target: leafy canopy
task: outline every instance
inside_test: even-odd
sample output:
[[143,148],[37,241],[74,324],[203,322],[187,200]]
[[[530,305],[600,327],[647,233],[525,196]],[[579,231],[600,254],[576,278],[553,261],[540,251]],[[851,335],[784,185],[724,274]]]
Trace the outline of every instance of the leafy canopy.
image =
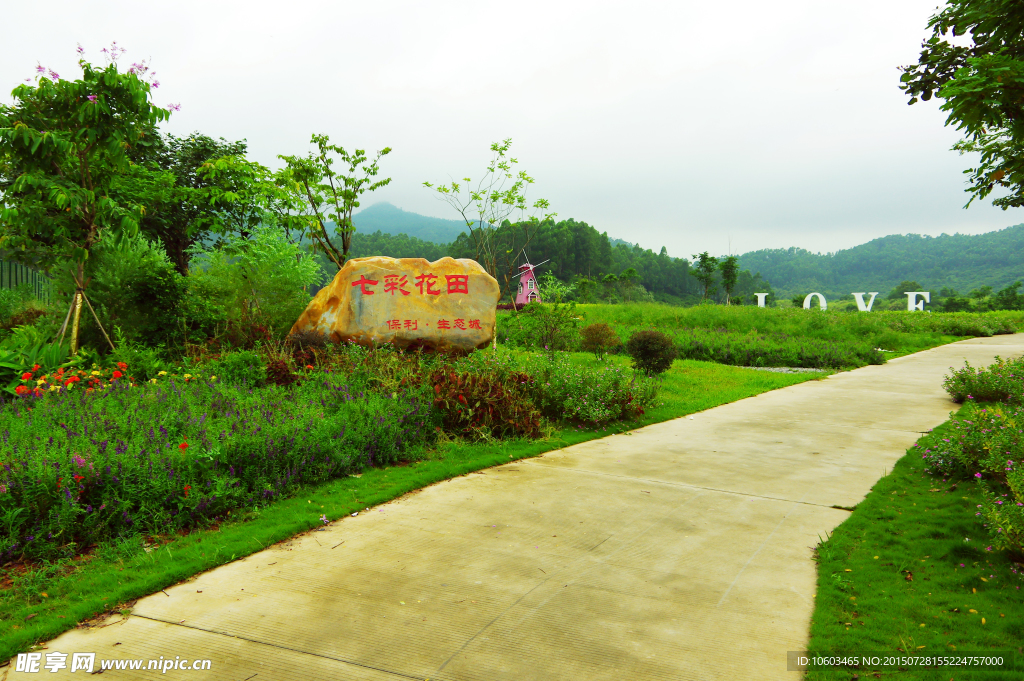
[[[1018,0],[951,0],[942,10],[931,17],[927,26],[933,34],[923,42],[918,64],[902,67],[901,87],[910,98],[909,105],[936,96],[944,101],[940,109],[948,113],[946,125],[953,125],[965,135],[953,148],[960,153],[980,153],[978,165],[964,171],[969,177],[970,204],[975,198],[985,199],[997,186],[1009,192],[993,200],[993,204],[1005,208],[1024,206],[1024,5]],[[955,39],[968,35],[969,41]]]
[[152,132],[158,122],[169,118],[169,111],[151,104],[151,84],[143,78],[146,69],[135,66],[122,74],[114,61],[103,69],[80,59],[82,77],[74,81],[61,79],[55,72],[38,76],[34,84],[23,84],[13,90],[14,104],[0,106],[0,247],[10,258],[46,269],[56,265],[79,264],[79,270],[103,231],[111,229],[129,236],[134,235],[147,208],[143,203],[114,197],[114,184],[130,172],[132,151],[154,142]]

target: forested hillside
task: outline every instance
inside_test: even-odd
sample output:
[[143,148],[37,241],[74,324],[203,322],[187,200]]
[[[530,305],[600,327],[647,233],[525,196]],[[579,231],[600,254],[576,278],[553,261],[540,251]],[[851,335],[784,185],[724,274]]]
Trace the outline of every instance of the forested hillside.
[[863,245],[829,254],[818,254],[797,248],[760,250],[743,254],[739,259],[743,268],[759,272],[772,283],[780,297],[815,291],[831,296],[847,295],[854,291],[888,291],[903,280],[917,281],[927,290],[955,289],[963,293],[986,286],[998,290],[1024,278],[1024,225],[1016,225],[999,231],[976,235],[943,235],[936,237],[916,235],[893,235],[873,240]]
[[[668,302],[698,302],[700,295],[700,285],[690,272],[688,259],[671,257],[664,247],[657,253],[620,240],[613,240],[586,223],[570,219],[556,223],[548,221],[535,228],[524,253],[532,263],[545,263],[540,269],[541,273],[549,272],[564,283],[586,278],[600,283],[609,275],[618,276],[631,269],[637,273],[635,281],[653,294],[654,298]],[[422,257],[432,260],[448,255],[458,258],[473,258],[477,251],[468,234],[464,232],[450,244],[437,244],[405,234],[389,234],[379,231],[370,233],[360,228],[352,238],[352,257],[387,255],[395,257]],[[751,293],[773,289],[755,274],[741,271],[734,295],[753,301]],[[501,227],[496,234],[504,249],[515,254],[522,252],[522,241],[516,241],[509,230]]]

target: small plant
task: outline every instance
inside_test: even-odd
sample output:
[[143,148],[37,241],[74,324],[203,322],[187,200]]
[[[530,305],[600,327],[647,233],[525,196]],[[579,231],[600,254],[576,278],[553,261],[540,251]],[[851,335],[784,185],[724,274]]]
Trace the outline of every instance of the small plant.
[[671,338],[658,331],[648,330],[635,332],[627,341],[626,348],[627,352],[633,359],[633,365],[636,370],[644,372],[648,377],[663,373],[670,368],[677,355],[677,350]]
[[477,438],[484,437],[538,437],[540,433],[541,414],[525,394],[524,387],[532,381],[525,373],[512,373],[502,376],[496,373],[461,373],[451,369],[444,369],[433,373],[431,377],[434,394],[434,407],[440,411],[444,431]]
[[295,383],[299,380],[299,376],[292,372],[287,362],[280,359],[269,361],[266,367],[266,380],[267,384],[282,386],[289,386]]
[[260,357],[255,351],[245,350],[241,351],[225,353],[220,359],[210,364],[208,368],[210,373],[218,376],[224,382],[240,385],[250,388],[259,387],[265,384],[267,375],[263,362]]
[[581,349],[587,352],[593,353],[598,360],[603,359],[604,354],[612,350],[621,343],[617,333],[606,323],[597,323],[586,326],[582,329],[581,334],[582,340]]

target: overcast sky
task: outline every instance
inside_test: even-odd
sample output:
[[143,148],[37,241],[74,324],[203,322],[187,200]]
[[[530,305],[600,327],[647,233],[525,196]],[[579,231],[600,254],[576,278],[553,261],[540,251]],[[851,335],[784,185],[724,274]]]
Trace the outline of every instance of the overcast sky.
[[80,42],[93,62],[102,63],[100,48],[114,40],[129,50],[121,63],[149,57],[160,82],[156,104],[180,103],[165,130],[247,140],[252,158],[276,168],[276,154],[306,153],[311,132],[324,133],[347,148],[394,148],[382,162],[382,173],[394,181],[364,202],[388,201],[404,209],[438,217],[457,217],[421,183],[482,175],[491,142],[510,137],[521,167],[536,179],[530,198],[546,197],[560,218],[575,218],[617,237],[685,257],[706,249],[715,254],[794,246],[830,252],[892,233],[981,233],[1024,222],[1019,210],[1003,211],[978,201],[965,211],[964,171],[971,161],[948,149],[959,137],[947,127],[935,101],[908,107],[899,86],[897,66],[914,62],[936,0],[866,0],[838,3],[804,0],[709,2],[516,1],[354,2],[102,2],[50,0],[43,11],[37,3],[13,3],[3,11],[9,30],[0,46],[0,85],[6,94],[41,63],[67,77],[77,76],[75,45]]

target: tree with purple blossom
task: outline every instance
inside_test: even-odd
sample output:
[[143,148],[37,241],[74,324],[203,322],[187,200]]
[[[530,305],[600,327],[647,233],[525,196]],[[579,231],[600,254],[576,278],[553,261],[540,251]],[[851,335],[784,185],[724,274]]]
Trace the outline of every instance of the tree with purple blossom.
[[86,295],[85,261],[103,233],[109,230],[128,236],[136,233],[146,207],[140,202],[117,197],[112,187],[131,170],[133,150],[151,143],[151,133],[157,122],[168,119],[170,112],[151,103],[152,75],[145,64],[136,64],[123,73],[109,53],[107,67],[94,66],[83,57],[78,61],[83,75],[71,81],[40,65],[34,83],[18,85],[12,92],[14,104],[0,106],[0,247],[13,259],[49,272],[56,268],[71,270],[77,287],[63,332],[71,319],[71,348],[77,349],[79,320],[83,304],[91,306]]

